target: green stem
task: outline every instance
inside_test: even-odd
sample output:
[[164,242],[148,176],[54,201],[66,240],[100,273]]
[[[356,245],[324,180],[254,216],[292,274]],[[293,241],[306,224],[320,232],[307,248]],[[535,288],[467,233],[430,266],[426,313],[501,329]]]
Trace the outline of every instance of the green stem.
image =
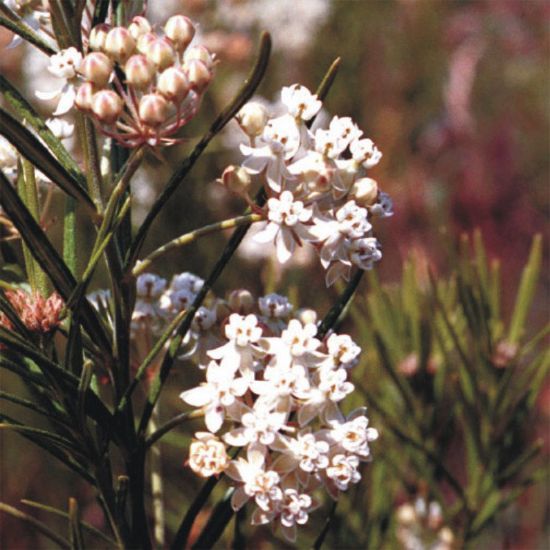
[[71,272],[77,278],[77,265],[76,244],[77,240],[76,235],[76,200],[68,195],[65,198],[64,222],[63,229],[63,259]]
[[[34,166],[27,160],[22,157],[23,181],[23,188],[22,193],[23,201],[29,210],[34,219],[39,223],[40,215],[40,209],[37,186],[35,175]],[[47,297],[50,290],[47,277],[36,260],[30,255],[30,251],[25,252],[25,260],[31,284],[32,291],[39,291],[42,296]]]
[[146,439],[145,444],[146,447],[150,447],[170,431],[174,428],[187,421],[201,417],[204,415],[204,411],[200,409],[194,411],[182,413],[176,416],[157,429],[156,430],[150,429],[151,435]]
[[154,260],[175,249],[184,246],[193,242],[199,238],[217,231],[238,227],[242,225],[255,223],[265,218],[258,214],[243,215],[208,225],[185,234],[163,245],[149,255],[142,261],[139,262],[131,273],[136,277],[147,270]]
[[[160,445],[153,445],[150,450],[150,460],[151,489],[152,499],[153,523],[153,532],[155,544],[159,548],[163,548],[165,544],[165,533],[164,526],[165,522],[164,499],[164,492],[162,476],[162,466]],[[158,405],[153,412],[150,424],[149,429],[152,434],[157,431],[158,423],[160,418]]]
[[234,99],[215,120],[208,131],[195,147],[189,156],[184,160],[165,186],[163,191],[152,207],[139,229],[127,255],[125,271],[129,273],[132,269],[151,226],[166,203],[184,180],[210,142],[237,113],[244,104],[250,99],[262,80],[266,70],[271,48],[271,40],[269,34],[264,32],[262,35],[257,60],[250,74]]

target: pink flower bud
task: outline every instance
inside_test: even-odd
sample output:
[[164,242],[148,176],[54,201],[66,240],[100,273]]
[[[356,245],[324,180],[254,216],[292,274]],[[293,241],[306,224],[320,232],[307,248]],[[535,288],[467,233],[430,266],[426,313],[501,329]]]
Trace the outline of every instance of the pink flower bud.
[[236,118],[243,131],[249,136],[252,137],[259,136],[263,131],[268,120],[268,116],[265,108],[260,103],[252,102],[243,106],[237,115]]
[[139,115],[141,120],[146,124],[150,126],[157,126],[163,123],[168,116],[169,106],[167,101],[159,94],[154,93],[145,95],[141,99],[139,105]]
[[149,48],[152,43],[157,40],[157,36],[150,32],[142,35],[137,39],[137,51],[142,54],[146,55]]
[[185,71],[192,88],[197,90],[200,92],[204,90],[208,85],[212,77],[212,74],[205,64],[198,60],[194,59],[185,63],[184,68]]
[[156,67],[152,62],[143,55],[139,54],[132,55],[126,63],[125,68],[126,79],[128,83],[138,89],[143,89],[148,87],[153,80],[156,73]]
[[103,23],[96,26],[91,30],[89,37],[89,45],[90,49],[97,51],[103,51],[107,34],[111,28],[108,24]]
[[195,34],[195,29],[190,19],[182,15],[176,15],[169,18],[164,27],[165,35],[172,40],[177,50],[181,52],[189,45]]
[[128,30],[133,38],[137,41],[141,36],[147,33],[151,33],[151,26],[148,20],[144,17],[140,16],[137,16],[132,19],[132,21],[128,27]]
[[169,67],[175,63],[176,55],[174,49],[167,38],[159,38],[150,44],[145,54],[149,60],[153,62],[161,71]]
[[92,102],[92,110],[95,116],[102,122],[108,124],[113,124],[118,118],[122,112],[124,103],[121,97],[113,91],[109,90],[101,90],[93,95]]
[[135,50],[136,44],[134,39],[126,28],[122,27],[115,27],[109,31],[106,37],[104,47],[105,53],[111,57],[114,60],[120,63],[124,63]]
[[165,98],[175,103],[181,102],[187,95],[190,88],[190,84],[185,74],[180,68],[170,67],[163,72],[158,79],[157,84],[157,91],[161,93]]
[[248,172],[243,167],[231,165],[226,168],[223,173],[220,182],[231,191],[239,195],[246,195],[250,187],[251,182],[251,178]]
[[80,110],[84,112],[91,112],[92,108],[92,101],[95,90],[93,84],[90,82],[84,82],[78,89],[76,93],[75,102],[76,107]]
[[255,299],[249,291],[245,289],[238,289],[231,292],[229,296],[228,301],[229,306],[233,311],[241,314],[241,315],[249,313],[253,311],[255,306]]
[[198,46],[194,46],[189,49],[185,52],[184,59],[185,62],[189,62],[192,60],[198,60],[205,64],[208,69],[212,69],[214,62],[214,57],[206,47],[200,45]]
[[85,56],[80,65],[79,71],[87,81],[91,82],[99,88],[106,86],[109,81],[113,68],[112,60],[104,54],[100,52],[92,52]]
[[352,186],[350,192],[351,197],[355,200],[358,205],[363,206],[369,206],[375,203],[378,196],[378,186],[376,181],[370,178],[361,178],[355,181]]

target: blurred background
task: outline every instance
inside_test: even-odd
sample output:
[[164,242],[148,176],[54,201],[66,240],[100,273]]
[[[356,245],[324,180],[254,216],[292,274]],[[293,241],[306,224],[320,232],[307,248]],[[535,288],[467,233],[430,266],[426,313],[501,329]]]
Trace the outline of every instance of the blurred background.
[[[455,265],[460,235],[479,229],[489,258],[502,260],[502,317],[509,315],[534,234],[544,234],[544,267],[548,264],[549,134],[549,2],[530,0],[445,1],[379,0],[169,0],[151,3],[151,18],[161,23],[174,13],[183,13],[198,23],[202,41],[220,58],[215,78],[198,117],[182,133],[189,141],[161,152],[161,159],[150,155],[134,186],[134,222],[137,226],[176,166],[239,87],[252,62],[261,29],[272,32],[273,53],[267,75],[258,92],[263,101],[276,103],[281,87],[298,81],[314,90],[335,57],[342,57],[339,74],[324,105],[328,115],[351,116],[383,153],[382,161],[370,174],[394,200],[394,217],[381,221],[374,229],[383,247],[384,258],[376,267],[379,281],[390,288],[401,284],[404,262],[411,259],[418,288],[428,286],[428,266],[438,277],[447,277]],[[242,138],[236,123],[231,122],[210,146],[155,225],[143,253],[193,228],[239,214],[245,206],[214,181],[228,164],[240,162],[237,145]],[[317,258],[300,252],[284,270],[270,260],[270,252],[245,242],[215,289],[218,297],[235,288],[247,288],[257,296],[272,290],[289,295],[297,307],[314,307],[322,317],[339,294],[337,288],[326,289]],[[14,504],[22,498],[42,500],[64,508],[69,495],[79,498],[87,522],[102,522],[90,488],[74,484],[71,475],[16,435],[2,435],[2,500]],[[548,548],[548,498],[543,483],[522,494],[520,502],[508,508],[485,535],[478,548]],[[33,90],[47,88],[46,57],[25,46],[5,49],[12,36],[0,29],[0,72],[17,85],[45,116],[49,109],[34,99]],[[178,504],[168,521],[175,524],[185,508],[185,498],[202,484],[183,467],[189,438],[182,433],[162,446],[168,499]],[[229,235],[215,235],[159,260],[156,272],[167,278],[180,271],[191,271],[205,278]],[[47,548],[45,541],[17,522],[2,518],[2,548]],[[386,499],[394,508],[424,493],[421,479],[406,484],[389,481],[375,486],[387,490]],[[542,274],[528,322],[533,331],[548,320],[548,274]],[[347,547],[366,548],[360,509],[354,508],[351,519],[339,517],[339,526],[348,530]],[[546,436],[545,457],[547,461],[550,387],[548,383],[539,402],[537,432],[525,437]],[[177,372],[162,407],[166,419],[184,408],[177,397],[185,378]],[[376,469],[364,468],[365,479],[350,495],[347,507],[373,497],[369,493]],[[348,332],[363,346],[369,342],[368,330],[350,315],[339,331]],[[250,548],[284,547],[265,529],[259,529],[250,542]],[[61,240],[61,209],[54,204],[46,224],[53,240]],[[326,512],[316,512],[301,543],[306,548],[323,524]],[[364,280],[356,296],[359,309],[372,287]],[[378,547],[401,547],[397,537],[390,533]],[[83,248],[91,243],[92,235],[84,224],[79,235]],[[99,273],[94,285],[100,289],[106,282],[105,274]],[[329,539],[329,547],[338,547],[337,538]],[[51,524],[55,517],[37,515]],[[383,431],[382,417],[373,423]],[[380,458],[373,444],[374,464]],[[378,521],[394,522],[390,515]],[[18,384],[6,377],[6,384]]]

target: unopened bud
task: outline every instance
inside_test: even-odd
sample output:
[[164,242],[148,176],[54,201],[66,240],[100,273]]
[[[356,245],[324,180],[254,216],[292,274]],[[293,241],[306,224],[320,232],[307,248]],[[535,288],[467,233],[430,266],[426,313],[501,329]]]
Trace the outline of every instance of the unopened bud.
[[189,45],[195,34],[195,29],[193,24],[190,19],[182,15],[176,15],[169,18],[164,27],[164,30],[167,37],[171,39],[178,51],[181,52]]
[[157,126],[163,123],[168,116],[169,106],[166,100],[159,94],[154,93],[145,95],[141,99],[139,105],[139,115],[141,120],[146,124],[152,126]]
[[79,71],[86,80],[91,82],[99,88],[106,86],[112,73],[113,65],[111,59],[101,52],[92,52],[85,56],[80,65]]
[[231,191],[239,195],[246,195],[250,187],[251,181],[250,174],[243,167],[231,165],[225,169],[219,181]]
[[200,61],[205,64],[208,69],[212,69],[214,63],[214,59],[211,53],[206,47],[198,45],[192,47],[185,52],[184,58],[184,62],[189,62],[192,60],[196,60]]
[[78,89],[76,93],[75,100],[75,104],[78,109],[84,112],[90,112],[92,109],[92,101],[95,90],[93,84],[90,82],[84,82]]
[[363,206],[369,206],[375,203],[378,195],[378,186],[376,181],[370,178],[364,177],[366,178],[361,178],[355,181],[352,186],[350,192],[351,197],[355,200],[358,205]]
[[227,303],[223,301],[218,301],[215,307],[215,309],[217,322],[221,322],[228,318],[232,311]]
[[200,92],[204,90],[208,85],[212,77],[212,75],[210,71],[204,63],[198,60],[192,60],[185,63],[184,68],[192,88],[197,90]]
[[155,41],[151,42],[145,54],[149,60],[153,62],[161,71],[173,65],[175,62],[176,57],[174,49],[167,38],[157,38]]
[[170,101],[177,103],[181,102],[187,95],[190,88],[190,84],[185,74],[180,68],[170,67],[163,72],[158,79],[157,84],[157,91]]
[[137,39],[137,43],[136,47],[138,52],[145,56],[151,44],[157,40],[157,36],[150,32],[142,35]]
[[151,32],[151,26],[148,20],[144,17],[140,16],[137,16],[132,19],[132,21],[128,27],[128,30],[136,42],[142,35]]
[[232,310],[241,314],[246,314],[252,312],[255,306],[255,301],[253,296],[248,290],[244,289],[238,289],[231,292],[229,296],[228,301],[229,306]]
[[265,108],[260,103],[251,102],[243,106],[237,115],[236,118],[243,131],[250,137],[255,137],[262,134],[268,119],[268,116]]
[[107,34],[111,28],[108,24],[103,23],[96,26],[90,31],[89,40],[89,45],[90,49],[97,51],[103,51]]
[[311,324],[315,324],[317,321],[317,313],[312,309],[303,308],[297,311],[297,319],[304,325]]
[[138,89],[143,89],[148,87],[152,82],[156,73],[156,67],[146,56],[139,54],[135,54],[130,57],[126,63],[125,68],[126,79],[127,83]]
[[104,48],[106,54],[119,63],[124,63],[132,54],[135,50],[136,44],[134,39],[127,29],[123,27],[115,27],[109,31],[106,37]]
[[116,92],[109,90],[101,90],[93,95],[92,102],[92,110],[96,117],[102,122],[108,124],[113,124],[118,118],[122,112],[124,103],[122,99]]

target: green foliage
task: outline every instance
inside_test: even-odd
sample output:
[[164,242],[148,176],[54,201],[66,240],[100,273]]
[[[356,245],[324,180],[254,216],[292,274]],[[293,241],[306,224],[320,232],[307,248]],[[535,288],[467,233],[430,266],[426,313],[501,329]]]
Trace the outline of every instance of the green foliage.
[[[371,474],[371,497],[369,501],[366,532],[357,536],[370,548],[378,548],[382,541],[392,540],[388,525],[392,520],[394,501],[407,495],[421,494],[441,503],[446,521],[453,529],[459,545],[472,541],[498,518],[498,514],[513,501],[510,494],[518,495],[546,473],[540,459],[541,441],[533,441],[528,429],[535,416],[535,404],[550,367],[550,357],[543,345],[548,326],[532,339],[528,337],[527,314],[532,303],[541,265],[541,237],[535,237],[522,277],[511,319],[507,322],[502,313],[498,262],[488,263],[480,234],[476,233],[472,241],[463,237],[454,272],[447,279],[426,273],[414,256],[404,263],[401,283],[390,287],[381,285],[375,272],[369,272],[369,291],[365,298],[354,300],[351,313],[364,338],[363,346],[370,351],[356,379],[367,397],[368,404],[378,417],[375,422],[382,432]],[[397,477],[393,483],[387,483],[386,471]]]

